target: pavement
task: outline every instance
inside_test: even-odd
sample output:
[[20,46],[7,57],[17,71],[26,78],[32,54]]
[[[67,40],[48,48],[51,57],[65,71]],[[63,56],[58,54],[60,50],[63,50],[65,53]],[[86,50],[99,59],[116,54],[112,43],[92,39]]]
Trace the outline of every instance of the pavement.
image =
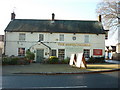
[[24,74],[30,74],[49,75],[65,74],[83,74],[98,73],[103,73],[107,72],[120,71],[119,65],[120,65],[120,64],[112,64],[110,63],[111,64],[106,63],[102,64],[87,64],[87,68],[78,68],[71,66],[67,64],[44,64],[36,63],[32,63],[29,65],[3,65],[2,68],[2,75],[9,75]]

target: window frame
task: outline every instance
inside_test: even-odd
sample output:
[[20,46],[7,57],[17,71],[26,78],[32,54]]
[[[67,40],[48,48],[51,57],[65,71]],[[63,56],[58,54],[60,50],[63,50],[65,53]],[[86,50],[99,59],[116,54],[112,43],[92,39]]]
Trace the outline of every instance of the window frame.
[[59,41],[64,41],[64,34],[60,34],[59,37]]
[[84,43],[90,43],[90,36],[88,35],[84,35]]
[[86,58],[90,58],[90,49],[83,49],[85,59]]
[[[64,60],[65,56],[65,49],[58,49],[58,57],[60,60]],[[61,51],[60,52],[60,50],[61,50]]]
[[40,41],[44,41],[44,34],[39,34],[39,39]]
[[[21,49],[21,47],[19,48],[18,49],[18,56],[25,56],[25,50],[26,52],[25,48],[22,47]],[[20,49],[24,50],[22,51],[20,51]]]
[[[58,56],[57,55],[57,50],[56,49],[52,49],[51,52],[51,56]],[[52,52],[55,51],[54,53]],[[55,54],[56,55],[54,55],[54,54]]]
[[26,34],[24,33],[19,33],[19,41],[25,41],[26,39]]

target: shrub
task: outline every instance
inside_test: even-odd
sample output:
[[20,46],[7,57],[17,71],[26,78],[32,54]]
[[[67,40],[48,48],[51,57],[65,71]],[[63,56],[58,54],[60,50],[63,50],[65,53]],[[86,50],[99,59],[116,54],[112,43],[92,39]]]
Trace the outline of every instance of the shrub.
[[2,60],[2,64],[5,65],[9,64],[11,60],[10,57],[3,57]]
[[2,64],[5,65],[25,65],[30,63],[29,60],[28,60],[24,57],[25,58],[21,57],[23,58],[19,57],[3,57],[2,60]]
[[10,62],[8,63],[11,65],[17,65],[17,63],[19,59],[18,57],[12,57]]
[[85,62],[90,63],[105,63],[105,58],[103,57],[92,57],[90,58]]
[[50,57],[47,61],[47,63],[52,64],[58,64],[59,60],[56,56],[50,56]]
[[65,59],[60,61],[61,64],[69,64],[70,59],[68,58]]
[[29,60],[34,60],[35,54],[28,49],[26,52],[26,58]]

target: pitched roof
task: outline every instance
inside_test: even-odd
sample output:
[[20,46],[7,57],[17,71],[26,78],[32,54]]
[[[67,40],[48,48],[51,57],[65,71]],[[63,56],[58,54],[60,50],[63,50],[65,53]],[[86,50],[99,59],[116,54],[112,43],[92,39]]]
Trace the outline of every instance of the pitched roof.
[[102,23],[100,23],[97,21],[91,21],[75,20],[55,20],[54,22],[50,20],[44,20],[28,19],[13,19],[15,20],[11,21],[10,22],[6,28],[5,31],[12,32],[45,32],[60,33],[90,33],[95,34],[93,33],[98,34],[104,34],[104,30],[101,24]]

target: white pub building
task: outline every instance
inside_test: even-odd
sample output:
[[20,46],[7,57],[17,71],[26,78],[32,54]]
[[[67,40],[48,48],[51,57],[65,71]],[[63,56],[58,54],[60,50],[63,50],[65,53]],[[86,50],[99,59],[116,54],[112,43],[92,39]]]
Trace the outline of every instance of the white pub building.
[[44,59],[42,58],[47,58],[50,56],[56,56],[61,60],[65,59],[71,56],[71,54],[75,53],[79,53],[83,52],[86,58],[93,57],[103,57],[105,54],[105,33],[103,28],[101,24],[102,23],[97,21],[77,20],[58,20],[54,19],[55,16],[53,12],[52,16],[52,20],[45,20],[39,19],[41,20],[31,19],[15,19],[15,15],[16,14],[12,13],[11,20],[5,30],[5,55],[12,56],[10,55],[19,56],[25,56],[25,54],[26,50],[30,49],[30,51],[35,53],[35,60],[36,62],[40,62]]

